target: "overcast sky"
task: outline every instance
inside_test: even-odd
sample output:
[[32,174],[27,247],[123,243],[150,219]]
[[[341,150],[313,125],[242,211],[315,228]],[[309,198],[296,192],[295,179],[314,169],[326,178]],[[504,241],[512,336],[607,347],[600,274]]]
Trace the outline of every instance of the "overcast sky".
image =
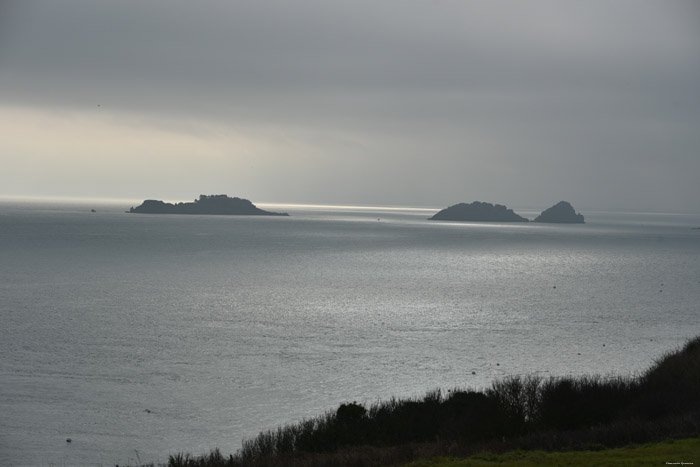
[[519,207],[545,208],[565,198],[578,209],[700,212],[700,2],[693,0],[568,1],[362,0],[184,1],[0,0],[0,195],[77,196],[189,200],[201,194],[225,193],[264,202],[442,206],[479,200]]

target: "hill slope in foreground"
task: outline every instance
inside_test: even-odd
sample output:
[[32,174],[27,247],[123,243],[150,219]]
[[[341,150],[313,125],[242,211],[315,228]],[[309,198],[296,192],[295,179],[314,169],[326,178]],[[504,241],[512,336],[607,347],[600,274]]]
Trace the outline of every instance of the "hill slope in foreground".
[[[513,376],[494,381],[486,390],[462,389],[430,392],[422,398],[400,400],[395,398],[366,406],[355,403],[342,404],[335,410],[314,418],[261,433],[255,438],[244,441],[243,446],[236,454],[224,458],[218,451],[199,458],[183,455],[171,456],[169,466],[369,466],[400,465],[413,461],[441,456],[466,457],[483,451],[502,452],[517,450],[578,451],[607,449],[674,438],[700,437],[700,337],[696,337],[678,350],[659,359],[644,373],[635,377],[572,376],[568,377]],[[669,458],[665,462],[700,462],[698,457],[690,459]]]

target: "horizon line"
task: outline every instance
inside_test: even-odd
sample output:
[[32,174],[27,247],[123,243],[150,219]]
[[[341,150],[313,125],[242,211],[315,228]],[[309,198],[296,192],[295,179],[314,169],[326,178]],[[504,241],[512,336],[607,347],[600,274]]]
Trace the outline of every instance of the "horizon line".
[[[352,210],[382,210],[405,211],[439,211],[449,206],[431,206],[394,205],[347,204],[317,203],[292,203],[268,202],[260,201],[253,204],[269,208],[289,207],[294,208],[329,209]],[[98,202],[114,204],[119,203],[129,204],[134,203],[139,203],[146,199],[156,199],[154,198],[132,198],[101,196],[88,197],[84,196],[50,195],[16,195],[0,194],[0,202],[14,201],[27,202],[68,202],[86,204],[93,202]],[[628,208],[614,209],[598,209],[585,210],[584,216],[591,213],[602,214],[638,214],[661,215],[700,215],[700,212],[678,211],[659,211],[637,210]],[[541,212],[545,208],[523,207],[514,207],[507,206],[511,209],[526,212]],[[178,199],[167,202],[190,202],[190,200]]]

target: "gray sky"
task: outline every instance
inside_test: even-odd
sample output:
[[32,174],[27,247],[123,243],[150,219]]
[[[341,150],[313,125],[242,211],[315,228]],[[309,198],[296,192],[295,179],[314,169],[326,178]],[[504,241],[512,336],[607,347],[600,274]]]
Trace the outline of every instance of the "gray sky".
[[189,200],[203,193],[225,193],[264,202],[442,206],[478,200],[543,209],[565,198],[578,209],[629,209],[647,211],[700,212],[700,2],[693,0],[568,1],[362,0],[184,1],[0,0],[0,195],[42,195]]

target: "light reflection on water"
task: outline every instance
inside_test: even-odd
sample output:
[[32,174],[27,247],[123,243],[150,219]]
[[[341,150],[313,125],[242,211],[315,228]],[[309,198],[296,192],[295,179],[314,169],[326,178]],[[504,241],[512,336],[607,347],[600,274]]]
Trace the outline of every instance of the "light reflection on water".
[[260,430],[319,414],[345,401],[371,402],[383,397],[420,395],[435,387],[486,386],[495,378],[509,374],[635,373],[644,369],[653,359],[700,332],[697,319],[700,296],[700,236],[698,216],[590,213],[586,225],[478,224],[428,222],[426,210],[372,208],[334,209],[326,207],[288,206],[290,218],[128,215],[121,204],[99,204],[93,214],[87,204],[50,205],[0,204],[0,316],[6,333],[0,343],[0,441],[5,463],[16,465],[120,463],[161,460],[178,451],[201,453],[216,446],[230,453]]

